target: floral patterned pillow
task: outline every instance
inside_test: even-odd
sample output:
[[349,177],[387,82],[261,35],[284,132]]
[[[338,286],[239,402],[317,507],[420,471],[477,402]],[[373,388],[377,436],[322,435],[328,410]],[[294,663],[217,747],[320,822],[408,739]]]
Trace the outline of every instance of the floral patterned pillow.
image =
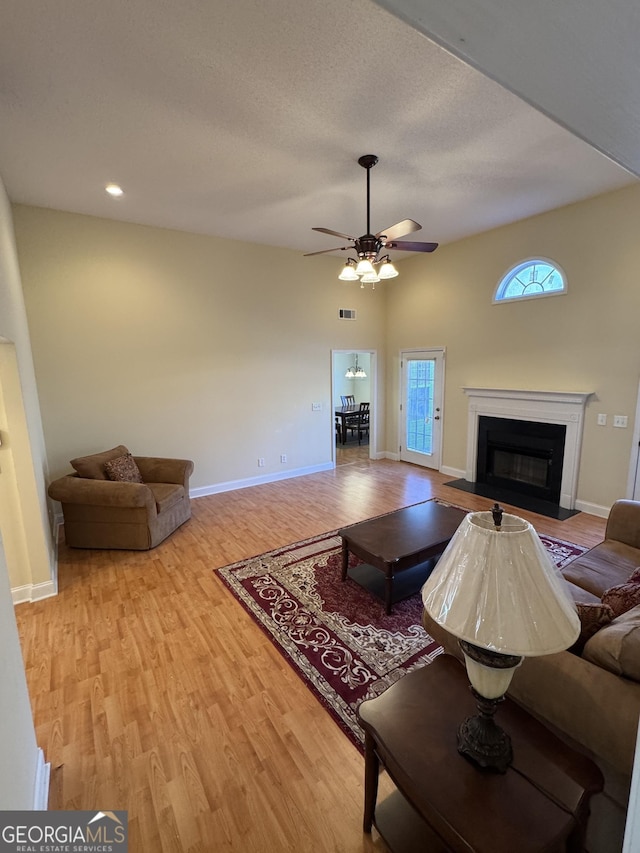
[[139,483],[143,482],[140,471],[130,452],[105,463],[104,468],[106,474],[109,480]]
[[581,654],[583,648],[586,642],[593,636],[603,627],[609,624],[613,618],[613,611],[610,605],[598,602],[588,603],[576,602],[576,606],[580,620],[581,626],[580,634],[577,640],[570,650],[577,654]]
[[617,617],[628,611],[640,603],[640,566],[634,570],[627,582],[607,589],[602,596],[602,602],[609,605],[612,609],[615,617]]

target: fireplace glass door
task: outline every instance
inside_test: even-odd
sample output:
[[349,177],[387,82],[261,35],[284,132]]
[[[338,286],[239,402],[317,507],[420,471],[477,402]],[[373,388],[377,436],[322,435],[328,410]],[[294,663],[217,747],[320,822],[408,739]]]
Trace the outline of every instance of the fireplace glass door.
[[504,418],[479,416],[478,434],[477,482],[490,484],[499,488],[507,489],[558,504],[560,499],[566,430],[564,425]]

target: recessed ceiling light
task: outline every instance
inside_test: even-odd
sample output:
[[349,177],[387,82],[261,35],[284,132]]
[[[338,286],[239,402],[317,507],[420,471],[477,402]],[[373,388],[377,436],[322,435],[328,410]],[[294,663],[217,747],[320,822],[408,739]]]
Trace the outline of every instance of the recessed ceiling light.
[[123,190],[119,185],[111,183],[106,186],[105,189],[107,193],[114,197],[118,197],[123,195]]

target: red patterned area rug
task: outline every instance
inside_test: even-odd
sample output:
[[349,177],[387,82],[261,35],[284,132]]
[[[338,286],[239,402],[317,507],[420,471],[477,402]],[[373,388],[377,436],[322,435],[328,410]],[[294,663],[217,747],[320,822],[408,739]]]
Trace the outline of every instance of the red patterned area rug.
[[[409,671],[432,662],[443,650],[421,626],[422,602],[419,594],[395,604],[391,616],[386,616],[383,602],[364,590],[352,580],[341,582],[341,540],[335,531],[218,569],[218,575],[236,598],[247,610],[356,745],[362,747],[363,736],[355,713],[360,702],[378,695]],[[550,537],[540,535],[554,563],[560,568],[587,549]],[[351,566],[361,562],[351,554]]]

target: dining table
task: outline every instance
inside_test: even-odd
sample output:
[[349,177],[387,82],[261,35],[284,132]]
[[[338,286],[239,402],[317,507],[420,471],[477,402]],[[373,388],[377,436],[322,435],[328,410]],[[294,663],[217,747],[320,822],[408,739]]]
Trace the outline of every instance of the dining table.
[[341,444],[346,444],[347,436],[347,424],[350,417],[355,420],[359,414],[359,405],[347,405],[334,408],[336,418],[340,419],[340,427],[339,431]]

